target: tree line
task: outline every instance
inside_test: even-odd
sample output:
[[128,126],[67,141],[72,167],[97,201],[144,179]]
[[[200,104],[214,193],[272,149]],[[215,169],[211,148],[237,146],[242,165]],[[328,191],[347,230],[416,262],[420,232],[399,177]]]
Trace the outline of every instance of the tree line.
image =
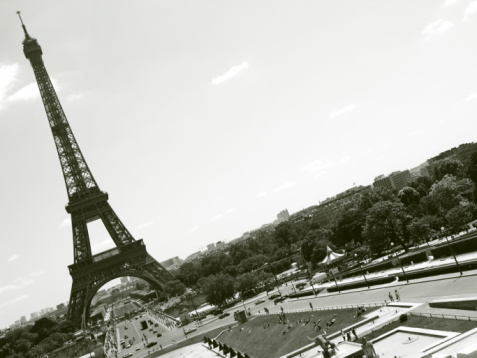
[[184,292],[186,286],[205,293],[210,303],[223,304],[236,293],[245,295],[258,287],[265,287],[274,285],[274,275],[289,269],[292,262],[291,256],[298,254],[298,265],[309,264],[313,269],[326,255],[327,246],[334,250],[351,253],[359,259],[380,255],[393,247],[401,246],[406,251],[410,246],[429,240],[440,232],[442,227],[453,233],[457,232],[467,223],[477,218],[477,152],[473,152],[468,163],[463,163],[453,158],[446,158],[435,163],[433,177],[420,176],[399,191],[395,191],[383,188],[376,188],[362,194],[348,203],[337,215],[330,225],[322,227],[313,215],[306,220],[294,223],[289,221],[281,223],[271,230],[263,229],[256,232],[254,237],[228,246],[226,250],[213,251],[195,260],[185,263],[174,272],[177,279],[168,285],[177,289],[168,290],[168,294],[179,295]]

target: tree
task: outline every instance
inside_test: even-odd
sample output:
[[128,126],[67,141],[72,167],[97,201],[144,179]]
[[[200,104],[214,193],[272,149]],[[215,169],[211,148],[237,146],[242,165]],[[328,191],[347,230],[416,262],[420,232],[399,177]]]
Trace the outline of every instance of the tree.
[[461,202],[466,196],[467,198],[472,191],[473,185],[469,179],[457,180],[456,176],[446,175],[438,182],[432,185],[429,195],[435,202],[441,216],[445,217],[446,213]]
[[406,224],[413,218],[407,214],[403,204],[398,202],[382,201],[375,204],[368,212],[364,229],[364,233],[373,252],[380,253],[388,246],[390,242],[400,243],[405,251],[409,251],[406,242]]
[[418,191],[412,188],[413,187],[406,186],[399,191],[397,196],[403,204],[407,207],[408,207],[414,204],[418,204],[420,199],[420,195]]
[[17,352],[26,353],[30,348],[32,344],[30,341],[22,338],[14,342],[14,350]]
[[473,181],[474,185],[474,195],[473,199],[476,204],[477,202],[477,152],[473,152],[471,155],[468,167],[466,172],[468,177]]
[[331,231],[324,229],[317,229],[309,232],[302,242],[301,248],[301,252],[305,260],[311,262],[315,262],[320,261],[324,258],[323,251],[324,250],[326,256],[326,246],[329,246],[331,244],[329,239],[331,235]]
[[362,211],[357,209],[352,208],[344,211],[339,215],[336,221],[332,226],[332,232],[333,234],[331,240],[333,243],[339,246],[343,246],[350,242],[361,243],[362,241],[362,228],[365,222],[365,216]]
[[414,218],[408,226],[408,228],[412,241],[416,243],[420,243],[422,239],[428,242],[431,237],[436,231],[431,228],[429,219],[426,216],[421,218]]
[[169,281],[164,285],[164,289],[166,293],[170,296],[178,296],[182,295],[185,291],[186,290],[186,286],[181,282],[176,279],[174,280]]
[[427,195],[428,194],[431,187],[434,182],[433,181],[430,177],[425,176],[422,176],[418,177],[409,184],[409,186],[416,190],[419,194],[421,198]]
[[450,210],[446,213],[446,217],[447,221],[453,232],[458,232],[462,226],[471,221],[475,215],[477,211],[477,206],[473,203],[466,201],[462,201],[461,203]]
[[258,275],[254,273],[248,273],[238,276],[236,279],[236,290],[241,293],[242,298],[243,298],[247,297],[247,293],[251,292],[252,291],[256,288],[259,281],[258,280]]
[[275,228],[275,233],[274,231],[275,240],[281,247],[285,246],[289,248],[292,242],[294,242],[296,238],[296,232],[294,231],[292,223],[288,221],[278,224]]
[[220,273],[200,280],[204,292],[206,296],[208,302],[218,306],[223,306],[229,298],[233,297],[234,293],[234,279],[229,275]]
[[446,158],[437,162],[434,167],[434,179],[439,182],[443,177],[447,175],[451,175],[457,177],[461,175],[463,170],[463,166],[462,162],[457,159],[453,158]]

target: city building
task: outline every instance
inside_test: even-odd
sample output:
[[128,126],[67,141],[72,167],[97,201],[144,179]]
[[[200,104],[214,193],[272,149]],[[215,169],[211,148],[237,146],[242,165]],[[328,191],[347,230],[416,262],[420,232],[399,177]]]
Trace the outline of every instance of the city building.
[[390,190],[396,190],[398,191],[406,186],[414,180],[409,170],[405,170],[403,171],[397,171],[393,172],[387,176],[381,175],[375,178],[373,185],[376,188],[381,187],[386,188]]
[[421,176],[429,176],[429,173],[427,169],[428,165],[428,163],[427,161],[409,170],[412,177],[414,179]]
[[21,324],[25,324],[27,321],[26,317],[24,316],[22,316],[20,322],[21,320]]
[[214,243],[209,244],[207,246],[207,250],[210,251],[214,251],[216,248]]
[[223,241],[218,241],[215,245],[217,249],[221,249],[222,248],[226,245],[225,244]]
[[413,181],[413,179],[411,175],[409,170],[406,170],[402,171],[397,171],[390,174],[389,177],[391,180],[393,184],[395,190],[399,190],[398,191],[407,186]]
[[34,319],[39,317],[40,316],[38,312],[34,312],[32,313],[31,314],[31,319]]
[[273,225],[277,225],[283,222],[284,222],[288,221],[290,217],[289,213],[287,209],[283,210],[277,214],[277,218],[278,219],[274,220]]
[[374,179],[373,186],[375,188],[382,187],[380,188],[385,188],[391,190],[395,189],[394,188],[392,182],[390,178],[383,175],[380,175]]
[[161,265],[165,267],[163,268],[170,269],[174,269],[178,268],[182,265],[183,261],[178,257],[176,256],[164,261],[160,262]]

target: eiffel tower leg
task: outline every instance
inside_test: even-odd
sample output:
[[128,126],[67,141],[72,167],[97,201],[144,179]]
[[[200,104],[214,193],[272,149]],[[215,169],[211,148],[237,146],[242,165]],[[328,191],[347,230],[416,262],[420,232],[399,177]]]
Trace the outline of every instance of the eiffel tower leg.
[[73,323],[74,327],[84,329],[85,329],[86,325],[84,314],[84,310],[87,293],[87,290],[84,288],[75,288],[75,282],[73,282],[71,294],[69,303],[67,316],[69,320]]

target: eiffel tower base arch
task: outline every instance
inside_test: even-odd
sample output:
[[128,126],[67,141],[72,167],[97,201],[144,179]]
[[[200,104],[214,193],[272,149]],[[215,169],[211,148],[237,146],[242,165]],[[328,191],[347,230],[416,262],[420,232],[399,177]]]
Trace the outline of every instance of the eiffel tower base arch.
[[106,251],[94,256],[89,260],[68,266],[71,275],[73,280],[67,316],[76,328],[86,329],[88,325],[91,301],[98,290],[106,283],[116,278],[127,276],[137,277],[149,282],[155,289],[163,289],[163,285],[172,279],[172,275],[149,254],[142,240],[138,240],[126,245]]

